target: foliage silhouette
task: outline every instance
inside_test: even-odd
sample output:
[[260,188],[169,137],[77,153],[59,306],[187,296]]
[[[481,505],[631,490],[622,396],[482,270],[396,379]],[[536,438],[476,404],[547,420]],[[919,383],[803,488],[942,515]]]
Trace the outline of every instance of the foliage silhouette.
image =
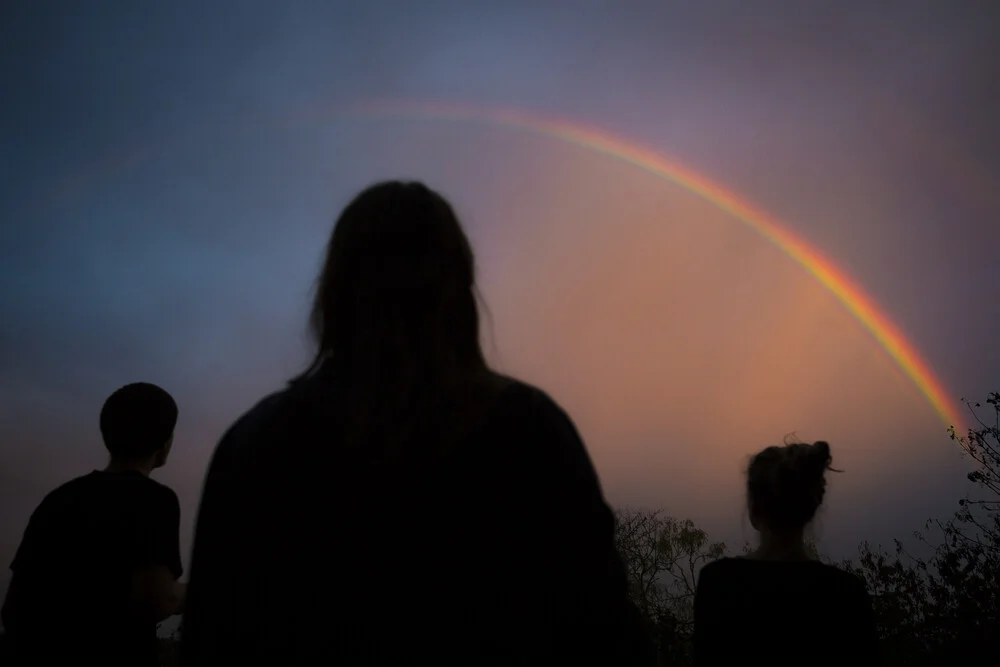
[[666,664],[682,664],[690,660],[693,625],[693,602],[698,572],[703,565],[725,555],[728,549],[724,543],[710,541],[708,535],[690,520],[681,520],[668,516],[662,510],[626,509],[617,510],[617,546],[627,569],[633,601],[644,615],[655,640],[661,660]]
[[916,556],[897,539],[891,552],[865,543],[860,547],[857,561],[844,563],[846,567],[865,580],[875,601],[887,666],[953,664],[986,659],[987,664],[1000,664],[1000,493],[1000,392],[988,394],[986,404],[966,402],[975,423],[963,437],[952,427],[950,435],[975,466],[967,476],[974,488],[958,501],[959,509],[948,521],[930,520],[912,536],[930,556]]

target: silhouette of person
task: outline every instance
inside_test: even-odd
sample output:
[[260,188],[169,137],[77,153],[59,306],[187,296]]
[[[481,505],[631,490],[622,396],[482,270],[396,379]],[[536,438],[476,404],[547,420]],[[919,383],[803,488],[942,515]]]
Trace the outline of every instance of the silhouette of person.
[[118,389],[105,402],[100,415],[100,429],[111,460],[106,468],[66,482],[47,495],[33,513],[11,566],[13,574],[1,615],[17,665],[94,664],[133,667],[158,663],[156,627],[161,620],[180,611],[184,587],[176,582],[182,573],[179,546],[180,508],[175,492],[149,478],[150,472],[166,463],[178,414],[174,399],[159,386],[137,382]]
[[694,605],[695,666],[711,667],[752,662],[771,665],[828,665],[865,667],[878,664],[878,638],[871,601],[862,581],[850,573],[819,561],[804,543],[804,528],[811,522],[823,500],[826,485],[825,474],[833,460],[827,442],[817,442],[811,445],[798,443],[769,447],[752,457],[747,473],[748,505],[751,523],[759,534],[759,548],[742,558],[724,558],[704,566],[699,576]]
[[635,664],[653,650],[627,597],[627,578],[614,544],[614,520],[584,445],[568,415],[543,391],[490,370],[481,349],[472,248],[450,204],[419,182],[383,182],[364,190],[345,208],[334,228],[315,296],[311,323],[319,348],[309,369],[282,391],[264,399],[231,427],[216,448],[205,482],[193,548],[188,603],[181,631],[180,659],[186,667],[238,664],[470,665]]

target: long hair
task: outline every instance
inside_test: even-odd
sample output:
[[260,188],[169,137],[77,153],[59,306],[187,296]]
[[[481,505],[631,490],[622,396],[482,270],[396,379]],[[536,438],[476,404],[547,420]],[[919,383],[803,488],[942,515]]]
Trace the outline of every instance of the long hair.
[[420,182],[389,181],[373,185],[356,196],[341,213],[330,239],[315,294],[310,323],[317,347],[315,356],[300,380],[328,371],[332,382],[339,388],[351,441],[393,445],[460,408],[491,375],[481,348],[474,257],[471,245],[449,202]]

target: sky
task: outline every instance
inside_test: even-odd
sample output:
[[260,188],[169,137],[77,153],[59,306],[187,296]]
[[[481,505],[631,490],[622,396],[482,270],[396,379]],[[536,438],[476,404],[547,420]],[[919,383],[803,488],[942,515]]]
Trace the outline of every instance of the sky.
[[858,283],[925,359],[954,402],[1000,389],[998,249],[1000,245],[999,13],[989,2],[664,0],[265,2],[10,1],[0,11],[0,416],[0,562],[9,563],[33,508],[52,487],[106,463],[97,425],[101,403],[116,388],[131,381],[155,381],[175,395],[181,409],[172,459],[156,476],[180,495],[185,564],[205,466],[221,434],[239,415],[303,367],[310,350],[305,326],[310,292],[333,221],[352,194],[386,177],[422,179],[454,202],[477,250],[488,354],[494,366],[543,388],[566,408],[581,430],[612,505],[663,508],[736,545],[753,538],[744,510],[742,474],[750,454],[789,435],[830,441],[836,468],[815,534],[828,554],[849,557],[862,539],[884,544],[952,511],[968,487],[967,467],[927,399],[831,292],[756,231],[678,185],[615,158],[555,138],[486,123],[342,112],[368,101],[429,102],[507,109],[573,120],[669,158],[770,214]]

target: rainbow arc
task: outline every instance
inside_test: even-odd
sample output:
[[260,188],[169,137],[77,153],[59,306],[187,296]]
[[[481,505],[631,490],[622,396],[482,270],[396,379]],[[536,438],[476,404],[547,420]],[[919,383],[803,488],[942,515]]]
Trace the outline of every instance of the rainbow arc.
[[596,128],[565,119],[548,117],[521,111],[435,103],[397,102],[362,103],[340,112],[369,118],[378,117],[476,123],[497,126],[530,133],[576,145],[654,174],[709,202],[756,232],[788,256],[827,289],[873,337],[914,385],[946,426],[955,426],[961,434],[964,427],[955,401],[918,350],[866,292],[833,262],[772,216],[721,185],[669,158]]

